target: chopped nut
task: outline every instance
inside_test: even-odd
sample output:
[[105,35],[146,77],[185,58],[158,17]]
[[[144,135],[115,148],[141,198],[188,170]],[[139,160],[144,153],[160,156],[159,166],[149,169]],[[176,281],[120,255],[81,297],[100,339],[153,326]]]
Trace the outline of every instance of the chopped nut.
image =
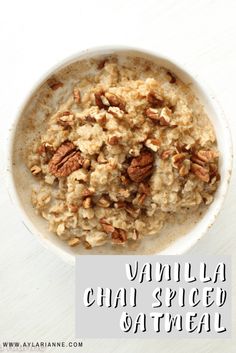
[[37,151],[40,156],[44,159],[44,162],[48,163],[48,162],[52,157],[55,152],[55,151],[52,145],[46,142],[42,144],[41,144],[38,149]]
[[86,250],[90,250],[92,248],[91,244],[87,241],[83,241],[83,245]]
[[169,126],[170,124],[172,112],[168,107],[164,107],[161,111],[160,116],[160,125],[163,126]]
[[98,122],[100,126],[104,128],[106,124],[107,120],[107,119],[105,115],[102,116],[102,117],[97,120],[97,122]]
[[62,112],[58,114],[58,116],[57,120],[58,124],[59,124],[65,127],[69,127],[73,125],[74,123],[74,114],[69,111],[64,111],[66,112]]
[[172,164],[174,168],[180,169],[181,166],[187,155],[184,153],[177,153],[179,154],[175,154],[172,158]]
[[159,122],[160,118],[160,116],[158,110],[153,108],[147,108],[145,112],[146,116],[152,120],[156,122]]
[[214,151],[210,150],[201,150],[197,152],[196,155],[201,161],[206,162],[212,162],[218,157],[218,153]]
[[162,160],[166,160],[167,159],[171,156],[172,152],[172,150],[166,150],[162,152],[160,157]]
[[112,238],[113,242],[117,244],[121,244],[127,241],[127,234],[125,230],[119,228],[115,228],[114,232],[112,232]]
[[62,144],[57,150],[50,161],[48,167],[49,165],[49,170],[51,174],[55,175],[57,177],[65,177],[69,175],[74,171],[80,168],[82,168],[81,167],[83,163],[83,159],[79,151],[76,150],[76,146],[71,142],[67,141]]
[[119,137],[115,136],[112,136],[108,141],[109,144],[113,146],[114,145],[120,144],[119,143]]
[[115,243],[123,243],[127,240],[127,236],[126,231],[120,228],[116,228],[111,225],[111,224],[107,222],[105,218],[101,218],[103,219],[100,219],[100,223],[104,232],[111,235],[112,239]]
[[92,201],[91,197],[86,197],[83,201],[83,206],[86,210],[87,209],[92,207]]
[[50,88],[55,91],[56,90],[61,87],[63,87],[64,84],[58,80],[54,77],[53,77],[49,79],[48,78],[47,82]]
[[109,199],[103,196],[103,197],[100,198],[97,203],[98,206],[104,208],[108,208],[110,206],[110,202]]
[[115,117],[120,119],[121,118],[124,116],[124,111],[120,110],[120,108],[119,107],[111,106],[108,108],[108,112],[114,116]]
[[104,60],[100,60],[97,66],[97,69],[100,70],[104,68],[105,64],[107,61],[107,59],[102,59]]
[[125,111],[125,103],[123,99],[121,97],[109,92],[107,92],[106,91],[105,96],[109,102],[110,105],[113,106],[118,107],[120,110]]
[[100,218],[100,223],[104,232],[110,234],[114,232],[115,230],[115,229],[111,224],[106,221],[106,219],[102,218],[101,220]]
[[79,208],[78,205],[71,204],[70,206],[69,204],[69,210],[74,213],[76,213],[77,212]]
[[145,195],[149,194],[150,190],[150,189],[148,185],[144,183],[140,183],[138,187],[138,192],[141,194],[147,194]]
[[155,152],[157,152],[157,151],[160,146],[160,141],[156,139],[147,139],[145,143],[145,146],[149,148]]
[[138,196],[137,203],[140,207],[144,202],[147,196],[146,194],[142,194]]
[[97,162],[101,164],[104,164],[108,162],[103,153],[104,152],[100,152],[97,159]]
[[30,168],[32,174],[35,175],[39,175],[37,174],[41,173],[42,170],[39,166],[35,165],[32,167],[31,166],[31,170]]
[[107,109],[107,108],[106,104],[105,106],[102,100],[102,96],[104,96],[104,92],[102,90],[98,92],[96,92],[94,93],[95,101],[96,105],[101,109]]
[[198,158],[196,154],[191,155],[191,158],[190,158],[192,162],[193,162],[204,167],[206,163],[202,160]]
[[176,78],[172,72],[168,71],[167,70],[167,74],[170,78],[170,81],[168,81],[172,84],[174,84],[176,82]]
[[79,244],[80,243],[80,239],[75,237],[70,239],[69,239],[67,243],[68,243],[69,246],[73,247]]
[[94,195],[95,191],[94,188],[87,188],[82,191],[82,196],[85,197]]
[[220,179],[220,175],[218,170],[218,166],[216,164],[210,163],[209,165],[210,179],[213,180],[211,179],[215,178],[215,181],[219,181]]
[[127,170],[129,176],[131,180],[138,183],[144,180],[151,175],[152,172],[154,159],[152,153],[148,151],[143,151],[145,152],[141,152],[140,156],[132,159],[131,163]]
[[74,101],[79,104],[81,102],[81,98],[79,89],[75,87],[73,91]]
[[182,164],[179,170],[179,175],[183,177],[187,175],[188,175],[188,174],[190,170],[191,163],[189,159],[185,159]]
[[124,201],[120,200],[114,204],[114,207],[117,208],[125,208],[127,203]]
[[84,170],[88,170],[91,164],[90,160],[88,159],[84,159],[83,165],[82,166]]
[[162,106],[164,102],[163,98],[160,95],[153,91],[150,91],[147,96],[147,100],[149,104],[153,107],[162,107]]
[[84,117],[85,121],[91,123],[95,123],[96,121],[96,120],[93,116],[89,115],[88,115]]
[[130,182],[129,178],[124,175],[121,175],[120,178],[122,185],[127,186]]
[[192,162],[190,170],[194,174],[201,180],[208,183],[210,179],[209,170],[205,168],[200,165],[193,163]]

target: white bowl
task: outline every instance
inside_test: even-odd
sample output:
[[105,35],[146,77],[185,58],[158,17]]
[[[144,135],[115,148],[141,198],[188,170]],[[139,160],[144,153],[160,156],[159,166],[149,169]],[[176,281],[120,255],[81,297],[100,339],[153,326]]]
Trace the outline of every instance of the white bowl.
[[[76,254],[119,254],[156,253],[164,255],[173,255],[182,254],[190,248],[204,235],[214,222],[224,200],[230,179],[232,162],[232,147],[229,127],[222,111],[214,95],[210,89],[200,83],[196,75],[191,75],[184,70],[181,66],[166,58],[156,53],[149,52],[145,50],[127,47],[106,47],[86,50],[79,53],[67,59],[44,75],[39,82],[30,93],[17,116],[9,137],[9,141],[7,161],[7,171],[8,189],[12,200],[20,212],[22,220],[31,233],[41,240],[44,245],[58,254],[63,259],[70,263],[74,264]],[[209,207],[204,215],[193,228],[190,221],[189,227],[176,226],[175,228],[164,231],[161,237],[146,237],[145,239],[137,249],[125,250],[123,248],[115,249],[111,247],[98,247],[89,251],[82,249],[70,248],[62,241],[47,230],[47,222],[36,214],[31,204],[27,186],[27,179],[29,174],[25,167],[18,161],[14,162],[18,165],[13,165],[13,150],[18,148],[16,135],[20,129],[23,120],[22,113],[36,90],[47,78],[60,69],[75,61],[89,58],[102,56],[115,53],[119,55],[123,54],[127,54],[141,57],[145,57],[154,61],[177,74],[180,79],[187,83],[191,83],[192,89],[199,98],[213,124],[217,138],[219,151],[221,155],[219,165],[221,177],[220,184],[215,195],[213,203]]]

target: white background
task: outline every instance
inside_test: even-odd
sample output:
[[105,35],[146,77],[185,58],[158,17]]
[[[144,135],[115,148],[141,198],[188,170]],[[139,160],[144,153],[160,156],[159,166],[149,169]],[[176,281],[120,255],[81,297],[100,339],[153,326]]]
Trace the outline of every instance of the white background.
[[[234,142],[236,133],[236,0],[140,0],[99,1],[86,0],[48,1],[7,0],[0,2],[0,148],[0,166],[1,170],[0,191],[1,216],[0,223],[0,340],[22,341],[27,340],[74,340],[74,276],[73,269],[41,246],[35,238],[25,229],[9,199],[4,182],[4,156],[6,152],[6,141],[8,130],[15,116],[17,110],[33,84],[43,73],[60,60],[82,49],[105,44],[126,44],[154,50],[173,58],[178,62],[200,74],[214,90],[220,101],[230,123]],[[181,352],[219,352],[230,353],[236,351],[236,335],[234,330],[233,340],[85,340],[82,352],[145,353],[158,351],[164,353]],[[223,209],[214,226],[208,233],[189,253],[194,254],[227,254],[232,255],[235,276],[236,263],[235,259],[236,247],[235,235],[236,225],[236,182],[234,174],[230,189]],[[233,279],[233,316],[236,316],[235,306],[236,302],[235,283]],[[46,351],[60,351],[54,349]]]

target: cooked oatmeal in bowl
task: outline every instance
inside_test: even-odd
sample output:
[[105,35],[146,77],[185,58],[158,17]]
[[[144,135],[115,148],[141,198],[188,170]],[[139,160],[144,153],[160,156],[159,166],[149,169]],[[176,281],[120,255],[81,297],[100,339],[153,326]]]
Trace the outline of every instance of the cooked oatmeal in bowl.
[[29,191],[28,196],[36,214],[46,223],[50,234],[59,238],[69,247],[88,250],[97,247],[104,248],[108,245],[113,249],[136,249],[148,238],[155,239],[156,243],[170,228],[182,229],[191,220],[193,226],[199,221],[213,201],[220,182],[220,171],[218,161],[221,157],[212,123],[202,104],[193,91],[190,83],[184,83],[175,72],[146,57],[128,54],[114,53],[96,57],[92,57],[75,61],[59,69],[44,81],[34,94],[23,113],[24,117],[21,129],[24,133],[24,146],[20,148],[18,160],[24,161],[24,172],[28,179],[27,183]]

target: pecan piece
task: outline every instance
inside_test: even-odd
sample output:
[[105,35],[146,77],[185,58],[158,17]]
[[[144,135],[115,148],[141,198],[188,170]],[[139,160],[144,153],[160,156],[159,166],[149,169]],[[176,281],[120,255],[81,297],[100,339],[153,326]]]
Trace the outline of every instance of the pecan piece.
[[41,173],[42,170],[41,167],[40,167],[36,165],[32,166],[30,170],[31,170],[32,175],[39,175],[37,174]]
[[126,231],[120,228],[115,228],[115,230],[112,234],[112,239],[114,243],[121,244],[127,241],[127,235]]
[[186,154],[184,153],[177,153],[179,154],[175,154],[172,158],[172,163],[173,167],[179,169],[186,157]]
[[97,204],[98,206],[104,208],[108,208],[110,205],[110,200],[106,197],[102,196],[98,201]]
[[131,180],[138,183],[144,180],[151,175],[152,172],[154,159],[152,153],[148,151],[144,151],[137,157],[132,159],[131,163],[127,170],[127,172]]
[[207,163],[212,162],[218,157],[218,153],[214,151],[210,150],[199,150],[196,154],[197,157],[202,161]]
[[147,100],[149,104],[153,107],[162,107],[164,102],[163,98],[155,92],[154,91],[150,91],[147,96]]
[[113,146],[114,145],[120,144],[119,143],[119,137],[117,136],[111,136],[113,137],[109,138],[108,143]]
[[69,111],[64,111],[66,112],[61,112],[58,114],[57,121],[58,124],[63,126],[64,127],[71,127],[74,123],[74,114]]
[[75,237],[73,238],[72,238],[67,241],[68,245],[72,247],[76,246],[80,243],[80,239]]
[[100,219],[100,223],[102,228],[104,232],[108,234],[112,234],[115,230],[115,229],[111,224],[107,222],[105,218],[101,218],[103,219]]
[[138,192],[142,194],[147,194],[145,195],[149,194],[150,190],[149,186],[148,185],[144,183],[140,183],[138,187]]
[[47,80],[48,85],[51,89],[55,91],[56,90],[61,87],[63,87],[64,84],[55,78],[56,77],[51,77],[51,78]]
[[83,159],[79,151],[76,150],[76,146],[71,142],[67,141],[68,142],[65,142],[58,148],[48,164],[50,173],[57,177],[65,177],[69,175],[74,171],[80,168],[82,168],[81,167],[83,163]]
[[[96,105],[101,109],[107,109],[109,105],[109,103],[110,102],[104,102],[104,93],[101,89],[101,91],[97,92],[94,93],[95,101]],[[104,103],[108,103],[108,104],[104,104]]]
[[161,153],[160,157],[162,160],[166,160],[167,159],[171,156],[172,152],[172,150],[165,150]]
[[173,167],[178,169],[179,173],[179,175],[183,177],[189,174],[190,168],[191,163],[189,159],[187,157],[189,156],[185,153],[177,153],[179,154],[175,154],[172,158],[172,163]]
[[93,188],[87,188],[82,191],[82,196],[85,197],[94,195],[95,191],[95,189]]
[[48,162],[52,157],[55,152],[54,148],[53,147],[53,146],[46,142],[42,144],[41,144],[38,149],[37,151],[40,156],[46,161],[44,162]]
[[209,169],[205,168],[198,164],[194,163],[191,164],[191,169],[190,169],[192,173],[196,175],[198,178],[204,182],[208,183],[210,179]]
[[73,93],[74,101],[79,104],[81,102],[81,98],[79,89],[75,87],[73,90]]
[[167,74],[170,78],[170,81],[168,81],[172,84],[176,83],[176,78],[174,74],[172,72],[168,71],[167,70]]
[[152,120],[156,122],[159,122],[160,117],[159,113],[157,109],[149,108],[147,108],[145,112],[146,116]]
[[101,218],[103,219],[100,219],[100,223],[104,232],[111,235],[111,237],[114,243],[120,244],[124,243],[127,239],[127,235],[126,231],[120,228],[116,228],[111,225],[105,218]]
[[83,207],[86,209],[88,209],[92,207],[92,201],[91,197],[86,197],[83,201]]
[[120,110],[125,111],[125,103],[123,99],[121,97],[109,92],[107,92],[106,91],[105,96],[107,99],[110,105],[111,106],[118,107]]

